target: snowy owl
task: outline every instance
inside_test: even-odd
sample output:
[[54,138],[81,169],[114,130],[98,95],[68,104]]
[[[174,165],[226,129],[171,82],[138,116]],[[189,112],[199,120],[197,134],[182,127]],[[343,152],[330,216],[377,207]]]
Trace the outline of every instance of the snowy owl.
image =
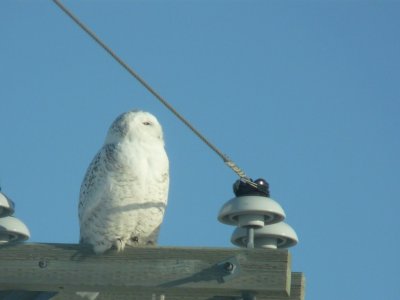
[[151,245],[156,243],[166,207],[169,187],[169,162],[164,147],[163,130],[157,119],[152,114],[142,111],[129,111],[121,115],[113,122],[108,131],[104,144],[92,161],[88,168],[80,189],[79,211],[80,233],[80,242],[92,245],[95,253],[100,254],[112,248],[122,251],[126,245]]

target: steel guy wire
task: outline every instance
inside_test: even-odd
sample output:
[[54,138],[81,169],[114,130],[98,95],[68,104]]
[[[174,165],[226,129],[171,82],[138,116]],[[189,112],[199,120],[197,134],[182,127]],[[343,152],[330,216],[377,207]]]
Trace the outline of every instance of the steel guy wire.
[[82,29],[92,38],[128,72],[154,96],[168,109],[179,119],[196,135],[219,156],[229,168],[230,168],[242,179],[251,184],[252,183],[246,175],[244,171],[235,164],[227,155],[223,153],[214,145],[203,135],[187,120],[176,110],[158,93],[136,72],[127,64],[109,47],[91,30],[83,23],[68,9],[58,0],[53,0],[54,3],[65,13]]

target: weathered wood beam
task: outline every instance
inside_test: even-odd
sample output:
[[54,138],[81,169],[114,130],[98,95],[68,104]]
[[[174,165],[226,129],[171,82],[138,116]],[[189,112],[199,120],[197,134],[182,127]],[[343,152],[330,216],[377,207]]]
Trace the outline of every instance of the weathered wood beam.
[[[291,292],[290,296],[262,296],[255,294],[257,300],[304,300],[304,287],[305,281],[303,273],[292,273],[291,282]],[[141,294],[129,292],[109,292],[105,291],[98,295],[97,300],[130,300],[134,299],[147,300],[160,300],[160,294]],[[234,297],[222,297],[214,296],[214,297],[194,295],[173,295],[165,294],[165,300],[237,300],[240,298]],[[53,300],[82,300],[82,298],[77,296],[75,292],[62,292],[50,298]],[[0,292],[0,300],[1,298],[1,290]]]
[[[102,255],[94,255],[88,247],[68,244],[17,244],[0,247],[0,290],[63,291],[67,293],[74,291],[100,291],[105,296],[110,293],[115,296],[129,293],[132,300],[137,299],[134,295],[166,294],[167,299],[213,299],[213,297],[240,297],[243,291],[251,291],[257,294],[257,299],[302,299],[290,297],[291,285],[290,255],[287,251],[256,249],[234,249],[155,247],[128,248],[122,253],[111,251]],[[230,266],[223,263],[228,262],[236,265],[231,275],[228,271]],[[300,292],[304,289],[300,283]],[[295,275],[294,280],[300,280]]]

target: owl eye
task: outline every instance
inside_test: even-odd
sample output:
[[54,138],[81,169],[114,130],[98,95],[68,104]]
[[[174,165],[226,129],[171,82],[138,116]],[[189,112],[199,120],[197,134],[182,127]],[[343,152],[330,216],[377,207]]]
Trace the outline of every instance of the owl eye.
[[146,122],[143,122],[143,125],[149,126],[147,125],[152,125],[152,123],[148,121],[144,121]]

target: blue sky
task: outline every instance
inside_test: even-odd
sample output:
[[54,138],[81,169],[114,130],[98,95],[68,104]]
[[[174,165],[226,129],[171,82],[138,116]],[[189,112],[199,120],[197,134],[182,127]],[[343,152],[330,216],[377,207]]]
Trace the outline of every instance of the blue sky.
[[[287,215],[286,221],[296,230],[301,242],[292,249],[293,271],[304,271],[307,279],[306,300],[332,299],[396,300],[400,294],[398,270],[399,229],[400,111],[400,1],[70,1],[64,0],[65,4],[204,134],[253,178],[264,177],[270,182],[272,197],[282,205]],[[0,4],[0,129],[0,183],[3,191],[16,202],[16,214],[31,230],[31,242],[77,243],[78,237],[77,203],[81,180],[90,161],[102,144],[109,125],[122,111],[138,108],[154,113],[163,125],[171,167],[171,183],[168,208],[159,243],[164,246],[232,247],[229,241],[233,227],[218,223],[216,217],[221,206],[233,196],[231,185],[237,179],[234,173],[212,152],[50,1],[18,1],[2,0]]]

